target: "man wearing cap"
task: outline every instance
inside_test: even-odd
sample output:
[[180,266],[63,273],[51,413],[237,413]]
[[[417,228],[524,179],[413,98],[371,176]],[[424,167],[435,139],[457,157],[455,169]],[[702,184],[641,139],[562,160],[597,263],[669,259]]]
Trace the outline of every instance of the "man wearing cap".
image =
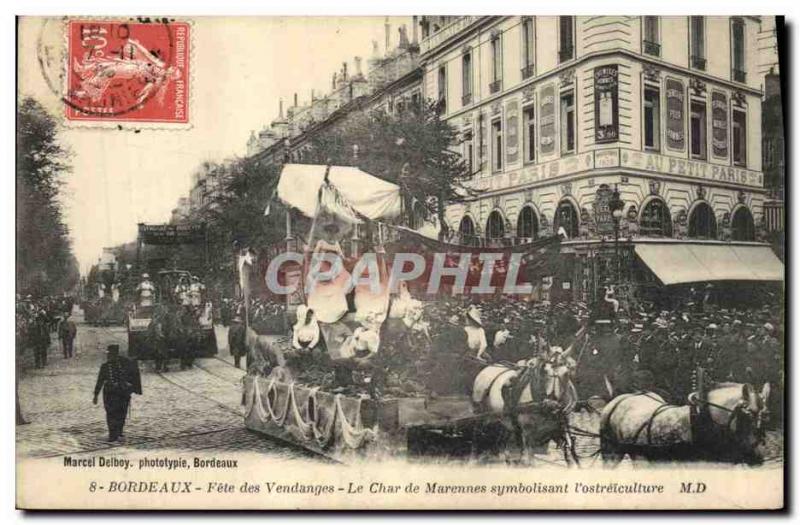
[[93,403],[97,405],[99,393],[102,391],[110,442],[115,442],[123,436],[123,431],[131,396],[134,392],[141,396],[142,390],[139,369],[135,362],[119,355],[119,345],[113,344],[107,346],[107,361],[101,365],[94,391]]

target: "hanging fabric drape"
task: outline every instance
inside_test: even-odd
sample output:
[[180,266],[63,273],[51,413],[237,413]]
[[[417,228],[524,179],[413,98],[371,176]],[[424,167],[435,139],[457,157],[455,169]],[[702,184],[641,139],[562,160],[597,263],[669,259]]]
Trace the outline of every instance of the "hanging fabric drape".
[[362,217],[371,220],[386,220],[400,217],[402,210],[399,186],[371,175],[355,167],[294,164],[286,164],[282,169],[277,187],[276,198],[310,218],[315,217],[318,208],[320,188],[327,186],[323,196],[324,205],[333,212],[344,217],[351,215],[353,209]]

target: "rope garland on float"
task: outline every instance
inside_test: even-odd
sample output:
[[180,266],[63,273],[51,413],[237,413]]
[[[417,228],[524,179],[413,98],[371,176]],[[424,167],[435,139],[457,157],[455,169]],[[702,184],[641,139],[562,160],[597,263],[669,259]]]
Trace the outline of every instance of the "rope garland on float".
[[[357,449],[374,440],[378,433],[377,425],[372,428],[364,428],[361,418],[361,410],[362,398],[358,398],[353,409],[355,416],[352,422],[348,420],[343,404],[343,396],[339,394],[332,395],[333,403],[327,415],[328,420],[324,428],[320,428],[320,422],[326,412],[318,398],[319,387],[310,388],[305,403],[299,404],[294,382],[285,385],[287,390],[285,405],[277,414],[275,405],[280,397],[276,379],[272,376],[266,389],[267,393],[263,396],[260,384],[261,377],[253,377],[250,395],[246,397],[245,418],[255,417],[262,424],[275,424],[285,429],[297,438],[307,442],[314,442],[322,448],[327,448],[339,442],[351,449]],[[270,398],[271,392],[275,392],[274,403]]]

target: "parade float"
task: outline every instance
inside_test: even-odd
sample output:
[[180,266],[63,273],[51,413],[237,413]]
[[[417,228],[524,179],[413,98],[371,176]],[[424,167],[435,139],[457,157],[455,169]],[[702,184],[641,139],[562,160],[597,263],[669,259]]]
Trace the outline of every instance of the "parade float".
[[[135,290],[135,297],[127,313],[128,357],[143,360],[155,359],[157,344],[165,348],[169,357],[177,357],[186,348],[190,348],[192,357],[212,357],[218,353],[213,324],[213,304],[204,298],[203,287],[198,278],[186,270],[164,268],[164,263],[160,259],[148,260],[146,249],[147,245],[170,246],[185,244],[202,244],[206,242],[205,224],[139,224],[136,268],[152,268],[153,276],[145,272]],[[191,290],[197,284],[197,290]]]
[[89,273],[82,295],[81,307],[84,313],[84,319],[89,325],[100,326],[122,325],[125,321],[125,307],[120,295],[117,264],[114,254],[108,249],[104,249],[101,257],[97,264],[93,265]]
[[[246,311],[246,344],[251,360],[242,386],[246,428],[342,461],[365,455],[470,456],[504,448],[510,438],[524,447],[541,448],[553,440],[570,450],[566,419],[578,398],[571,378],[575,364],[568,351],[531,355],[533,332],[504,351],[512,319],[499,319],[491,328],[483,324],[479,295],[489,285],[498,289],[489,296],[496,299],[503,285],[512,284],[507,302],[530,300],[531,289],[521,285],[545,271],[544,262],[558,252],[558,236],[505,248],[483,249],[446,243],[402,226],[403,204],[399,187],[353,167],[286,164],[266,213],[286,213],[286,245],[261,252],[269,255],[260,261],[250,247],[240,251],[239,276],[244,305],[254,304],[256,290],[286,304],[288,330],[281,336],[259,334]],[[424,262],[422,270],[413,269],[413,260]],[[458,269],[465,269],[465,278],[459,282]]]

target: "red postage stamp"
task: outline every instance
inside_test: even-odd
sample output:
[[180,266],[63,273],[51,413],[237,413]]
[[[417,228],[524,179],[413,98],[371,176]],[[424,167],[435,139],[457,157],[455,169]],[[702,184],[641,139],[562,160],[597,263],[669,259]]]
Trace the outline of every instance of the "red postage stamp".
[[162,19],[156,20],[141,19],[129,21],[72,20],[68,22],[68,46],[65,103],[67,120],[74,121],[189,124],[190,56],[190,27],[188,23]]

